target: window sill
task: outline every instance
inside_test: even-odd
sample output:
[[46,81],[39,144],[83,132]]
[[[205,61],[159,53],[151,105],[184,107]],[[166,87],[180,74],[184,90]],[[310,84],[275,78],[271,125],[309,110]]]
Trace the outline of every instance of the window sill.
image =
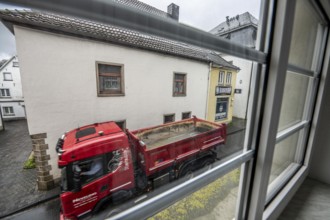
[[186,97],[186,94],[178,95],[180,94],[173,94],[173,97]]
[[125,96],[125,94],[123,93],[119,94],[100,94],[96,95],[99,97],[116,97]]

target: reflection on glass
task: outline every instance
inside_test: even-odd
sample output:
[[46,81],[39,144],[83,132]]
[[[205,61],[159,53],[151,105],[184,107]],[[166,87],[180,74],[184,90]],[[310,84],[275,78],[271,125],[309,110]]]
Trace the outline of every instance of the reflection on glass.
[[291,46],[290,50],[289,63],[308,69],[312,69],[312,64],[314,53],[315,43],[317,36],[317,32],[319,20],[316,14],[311,6],[308,1],[297,1],[294,22],[292,37]]
[[298,142],[300,132],[298,132],[293,135],[287,138],[275,145],[275,149],[273,159],[269,184],[281,174],[288,166],[294,162],[295,162],[295,159]]
[[175,219],[188,220],[192,219],[205,220],[216,219],[227,220],[231,220],[235,218],[235,211],[238,191],[238,187],[240,174],[240,170],[236,169],[217,180],[205,187],[185,198],[177,202],[171,206],[159,213],[148,219],[151,220],[166,220]]
[[307,96],[309,82],[310,78],[306,76],[298,74],[291,72],[287,72],[286,80],[284,90],[280,118],[278,129],[280,131],[297,123],[302,120],[305,107],[306,96]]

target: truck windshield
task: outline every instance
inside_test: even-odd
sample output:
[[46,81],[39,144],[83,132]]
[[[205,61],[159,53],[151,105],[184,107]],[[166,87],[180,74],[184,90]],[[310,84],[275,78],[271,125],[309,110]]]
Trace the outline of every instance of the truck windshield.
[[61,170],[61,189],[63,192],[68,191],[68,187],[67,176],[67,167],[63,167]]

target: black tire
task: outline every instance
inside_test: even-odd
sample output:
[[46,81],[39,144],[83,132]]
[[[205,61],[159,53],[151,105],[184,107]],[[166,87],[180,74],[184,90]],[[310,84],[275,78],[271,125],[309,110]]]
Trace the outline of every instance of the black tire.
[[179,176],[179,178],[182,178],[186,180],[192,179],[194,176],[194,175],[193,171],[189,165],[184,167],[183,168],[180,173]]
[[108,218],[120,213],[121,211],[122,213],[122,210],[118,208],[116,208],[107,213],[106,218]]
[[214,159],[210,158],[205,158],[207,159],[203,160],[202,164],[202,168],[204,168],[206,170],[210,170],[212,167],[213,162],[214,164]]

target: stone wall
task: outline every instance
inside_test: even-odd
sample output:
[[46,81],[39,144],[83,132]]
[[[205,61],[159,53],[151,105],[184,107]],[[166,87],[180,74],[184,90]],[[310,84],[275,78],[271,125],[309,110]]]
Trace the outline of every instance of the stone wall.
[[48,190],[54,188],[55,184],[54,185],[54,180],[52,175],[50,175],[50,170],[53,168],[47,163],[50,159],[50,155],[47,154],[48,144],[45,143],[45,139],[47,138],[47,134],[45,133],[41,133],[39,134],[35,134],[30,136],[32,140],[34,154],[35,156],[35,160],[37,172],[37,181],[38,189],[41,190]]

